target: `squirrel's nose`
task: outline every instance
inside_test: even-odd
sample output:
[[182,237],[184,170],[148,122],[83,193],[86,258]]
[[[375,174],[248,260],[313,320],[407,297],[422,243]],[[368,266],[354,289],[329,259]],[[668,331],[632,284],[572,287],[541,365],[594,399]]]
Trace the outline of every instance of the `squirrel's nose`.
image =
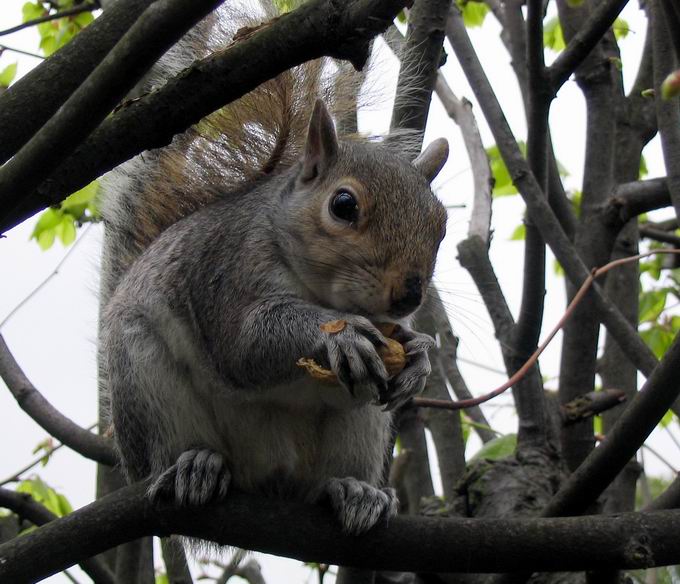
[[399,296],[392,299],[391,312],[400,315],[405,315],[416,309],[420,304],[422,300],[422,279],[418,276],[409,276],[404,282],[403,293]]

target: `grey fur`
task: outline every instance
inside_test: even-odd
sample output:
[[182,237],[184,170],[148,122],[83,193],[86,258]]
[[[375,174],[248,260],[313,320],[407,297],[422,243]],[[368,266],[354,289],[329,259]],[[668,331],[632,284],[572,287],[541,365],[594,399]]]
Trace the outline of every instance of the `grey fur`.
[[[430,368],[426,353],[433,340],[408,328],[409,316],[395,309],[409,279],[427,288],[445,226],[445,210],[430,191],[427,177],[412,164],[383,145],[356,140],[338,141],[323,104],[310,122],[308,144],[300,160],[235,188],[212,173],[213,181],[163,186],[163,192],[178,193],[165,204],[189,208],[188,215],[163,229],[154,242],[137,241],[136,210],[142,208],[149,181],[164,178],[145,172],[145,163],[154,171],[163,150],[132,162],[105,187],[104,216],[107,226],[101,336],[101,384],[110,395],[114,434],[128,479],[153,478],[150,497],[172,497],[178,505],[198,505],[225,497],[230,484],[240,489],[313,501],[328,499],[346,532],[361,533],[397,510],[394,491],[378,489],[389,442],[391,418],[389,411],[422,390]],[[395,322],[401,325],[398,334],[409,356],[406,368],[391,380],[375,349],[385,341],[374,323]],[[362,214],[356,223],[343,223],[330,210],[334,195],[347,190],[355,194]],[[325,386],[311,379],[295,363],[302,357],[310,357],[333,370],[342,383]],[[324,333],[319,325],[339,318],[347,322],[342,332]],[[181,136],[170,149],[192,148]],[[194,207],[186,198],[201,198]]]

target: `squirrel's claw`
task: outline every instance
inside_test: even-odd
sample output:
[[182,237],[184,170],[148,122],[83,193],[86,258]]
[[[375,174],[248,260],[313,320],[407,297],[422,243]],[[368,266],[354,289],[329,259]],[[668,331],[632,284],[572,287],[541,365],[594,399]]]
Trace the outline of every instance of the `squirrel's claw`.
[[340,479],[330,479],[326,485],[325,491],[338,518],[342,525],[343,532],[352,535],[359,535],[372,527],[383,517],[387,519],[397,514],[398,502],[394,488],[379,489],[352,477]]
[[340,332],[326,335],[325,341],[330,367],[337,376],[340,382],[350,393],[359,405],[376,401],[385,390],[387,386],[388,373],[374,346],[385,342],[384,338],[380,333],[366,318],[356,317]]
[[188,450],[180,455],[176,463],[163,472],[150,486],[147,494],[151,500],[155,501],[161,498],[173,498],[177,506],[198,505],[203,505],[215,500],[222,500],[226,496],[231,476],[222,455],[208,449]]
[[404,369],[390,381],[386,392],[382,394],[380,403],[385,405],[384,411],[394,410],[412,398],[420,394],[424,390],[427,378],[431,372],[431,366],[427,351],[435,345],[435,341],[430,336],[403,328],[396,339],[403,343],[407,358],[407,363]]

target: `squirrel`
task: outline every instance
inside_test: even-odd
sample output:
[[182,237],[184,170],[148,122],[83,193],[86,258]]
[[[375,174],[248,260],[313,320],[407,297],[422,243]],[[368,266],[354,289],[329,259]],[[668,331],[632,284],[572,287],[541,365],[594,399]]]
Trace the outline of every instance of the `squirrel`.
[[[328,109],[342,113],[342,99],[356,105],[356,89],[344,68],[318,60],[284,73],[179,136],[167,147],[141,155],[109,174],[100,192],[105,227],[100,332],[100,378],[109,400],[115,440],[124,473],[130,481],[150,479],[149,497],[169,497],[179,505],[200,505],[225,498],[230,488],[314,502],[328,501],[346,533],[360,534],[397,511],[395,491],[380,484],[390,444],[392,410],[423,390],[430,367],[427,352],[434,340],[409,328],[410,319],[422,302],[433,273],[436,255],[446,227],[446,211],[429,187],[448,157],[448,143],[439,138],[412,161],[395,144],[338,135]],[[159,62],[150,83],[158,83],[220,45],[227,37],[230,19],[223,8],[200,23]],[[390,380],[376,349],[386,343],[377,323],[398,323],[394,338],[403,344],[408,359],[405,368]],[[321,385],[295,365],[300,357],[310,357],[334,371],[338,385]],[[322,331],[321,324],[342,319],[345,328],[335,334]]]

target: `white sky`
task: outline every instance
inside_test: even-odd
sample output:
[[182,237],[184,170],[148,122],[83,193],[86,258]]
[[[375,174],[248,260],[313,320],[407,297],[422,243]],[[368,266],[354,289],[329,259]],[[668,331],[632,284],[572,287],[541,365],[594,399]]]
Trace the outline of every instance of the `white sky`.
[[[96,378],[95,355],[100,226],[79,231],[79,244],[54,278],[1,329],[6,341],[31,380],[55,407],[84,427],[96,421]],[[452,156],[435,186],[440,197],[447,205],[468,205],[467,209],[450,209],[448,234],[440,253],[436,277],[445,297],[457,335],[461,336],[460,357],[503,370],[503,366],[491,326],[482,303],[467,273],[456,263],[456,243],[466,235],[472,192],[472,179],[469,164],[458,130],[435,98],[425,141],[444,135],[450,140]],[[41,252],[36,243],[28,241],[35,219],[29,219],[0,242],[2,281],[0,288],[0,321],[54,270],[66,251],[58,242],[48,252]],[[558,160],[568,169],[567,188],[579,188],[583,166],[585,115],[583,99],[574,81],[568,81],[552,107],[551,122]],[[519,307],[523,244],[508,239],[521,220],[524,206],[518,196],[495,200],[493,221],[494,235],[491,258],[513,313]],[[506,52],[498,38],[499,28],[490,15],[483,28],[471,31],[472,39],[518,139],[527,138],[520,97]],[[0,481],[34,459],[31,450],[47,435],[19,409],[10,394],[0,381]],[[48,466],[37,470],[42,478],[68,497],[75,508],[92,501],[94,494],[94,464],[64,449],[56,453]],[[644,20],[634,1],[622,13],[633,30],[621,43],[626,83],[631,86],[644,39]],[[269,557],[263,560],[267,581],[303,582],[317,580],[298,562]],[[544,330],[549,330],[564,311],[563,280],[554,277],[550,268]],[[474,394],[481,394],[501,383],[504,377],[465,363],[460,364],[468,384]],[[494,428],[507,433],[516,429],[508,395],[496,400],[484,408]],[[373,75],[373,86],[390,95],[396,83],[396,61],[383,49]],[[449,46],[444,72],[455,93],[476,103]],[[385,132],[389,124],[390,104],[386,104],[361,116],[364,131]],[[34,52],[38,52],[38,31],[28,30],[0,38],[2,44]],[[655,431],[650,443],[680,469],[680,452],[665,432]],[[3,0],[0,4],[0,30],[20,22],[23,0]],[[551,379],[558,375],[559,337],[541,358],[542,373]],[[657,139],[644,151],[651,177],[665,175]],[[39,61],[6,51],[0,58],[0,70],[15,61],[22,76]],[[645,458],[649,474],[670,476],[670,471],[648,454]],[[478,108],[474,107],[485,145],[494,142]],[[467,446],[470,453],[479,445],[473,437]],[[73,571],[83,583],[89,580],[74,567]],[[66,582],[65,577],[55,576],[49,582]]]

